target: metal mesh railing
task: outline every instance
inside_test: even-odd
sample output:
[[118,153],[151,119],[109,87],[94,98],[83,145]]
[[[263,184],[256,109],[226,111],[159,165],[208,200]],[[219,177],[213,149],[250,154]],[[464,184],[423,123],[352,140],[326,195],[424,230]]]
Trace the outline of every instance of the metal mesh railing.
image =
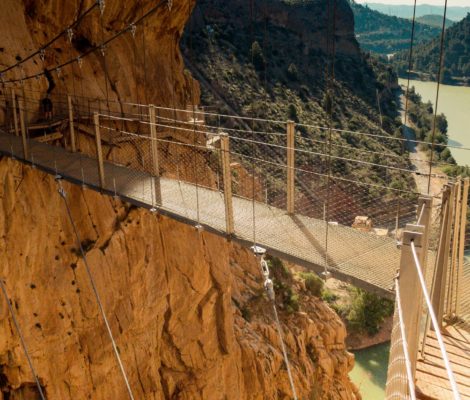
[[[77,160],[74,166],[78,181],[100,186],[101,173],[90,160],[97,158],[94,114],[98,114],[105,189],[155,207],[165,208],[195,222],[221,230],[227,228],[226,195],[220,144],[223,134],[229,137],[228,165],[233,205],[233,233],[241,238],[275,249],[318,266],[348,274],[356,274],[359,265],[363,274],[359,279],[390,290],[393,272],[398,266],[396,243],[400,241],[404,227],[415,219],[419,192],[411,178],[415,172],[407,159],[400,155],[403,141],[396,137],[297,124],[278,121],[213,113],[192,106],[182,109],[160,107],[75,96],[56,96],[57,110],[72,107],[76,137]],[[386,255],[383,268],[389,272],[381,278],[370,279],[371,270],[384,250]],[[71,136],[68,125],[61,129],[64,137],[47,143],[70,148]],[[39,163],[44,148],[32,143],[29,158]],[[158,171],[156,171],[152,143],[157,145]],[[58,147],[53,156],[54,171],[60,172],[55,159],[59,157]],[[14,151],[21,152],[21,147],[12,146]],[[36,103],[39,97],[35,94],[33,98]]]
[[397,278],[395,281],[395,307],[392,332],[391,335],[392,341],[391,341],[386,388],[386,400],[416,400],[416,392],[414,380],[406,336],[403,313],[403,306],[401,302],[400,283]]

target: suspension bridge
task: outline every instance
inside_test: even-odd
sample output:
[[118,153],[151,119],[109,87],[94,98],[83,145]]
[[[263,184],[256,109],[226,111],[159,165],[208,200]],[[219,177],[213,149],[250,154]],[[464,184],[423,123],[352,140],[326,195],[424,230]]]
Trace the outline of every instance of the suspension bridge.
[[[26,89],[24,81],[45,78],[46,71],[26,76],[21,65],[39,56],[45,71],[45,51],[62,36],[72,43],[73,33],[83,18],[97,8],[103,16],[105,1],[98,1],[46,45],[0,72],[3,88],[0,98],[3,119],[0,123],[0,153],[62,179],[124,200],[255,249],[265,248],[269,253],[317,272],[326,279],[330,276],[395,300],[395,312],[386,393],[386,399],[470,399],[470,337],[470,265],[465,255],[468,250],[467,218],[469,181],[433,172],[433,167],[445,167],[441,161],[430,159],[404,158],[400,151],[411,143],[433,149],[451,146],[434,142],[435,124],[431,143],[379,133],[353,131],[290,121],[273,120],[209,112],[192,104],[186,108],[166,107],[80,96],[70,92],[51,94],[55,117],[44,120],[41,111],[42,93]],[[172,1],[162,1],[128,26],[78,56],[56,66],[54,70],[58,77],[62,69],[83,63],[84,58],[96,52],[101,53],[106,70],[105,48],[123,34],[135,34],[136,27],[164,5],[171,11]],[[121,360],[85,255],[81,248],[89,277],[129,395],[133,399],[132,388]],[[4,283],[0,280],[3,292],[42,399],[44,394]],[[334,42],[328,38],[328,77],[334,76]],[[328,33],[335,34],[336,1],[332,13],[328,12]],[[290,375],[288,352],[282,340],[282,329],[278,326],[285,362]],[[409,181],[409,177],[428,182],[428,192],[422,193],[422,186]],[[267,293],[273,298],[268,271],[263,271]],[[441,183],[439,192],[430,191],[431,179]],[[20,70],[20,75],[5,81],[4,74]],[[72,224],[74,224],[65,193],[61,191]],[[369,139],[379,143],[374,149],[366,144]],[[291,378],[292,398],[297,397]],[[413,31],[410,49],[410,66],[413,41]]]
[[[442,191],[432,196],[357,181],[353,176],[326,175],[319,171],[305,169],[305,155],[321,165],[321,157],[329,156],[299,144],[297,126],[291,121],[257,121],[272,128],[255,133],[229,127],[241,116],[218,115],[194,108],[176,109],[127,103],[127,112],[110,107],[91,106],[92,100],[65,95],[54,98],[57,110],[54,120],[35,123],[26,118],[37,118],[40,99],[17,96],[14,91],[8,98],[11,110],[0,134],[0,153],[75,183],[127,201],[238,242],[247,247],[262,246],[272,254],[310,269],[326,277],[331,276],[398,301],[402,295],[400,311],[408,318],[422,313],[420,302],[411,300],[418,292],[418,276],[409,270],[406,278],[397,280],[397,271],[404,275],[405,251],[418,236],[421,244],[418,250],[425,285],[441,324],[445,316],[460,317],[463,322],[447,337],[448,345],[464,353],[468,335],[460,327],[470,320],[470,297],[464,292],[470,283],[470,269],[464,256],[467,240],[466,220],[469,180],[443,181]],[[415,364],[418,381],[437,371],[417,358],[419,337],[431,359],[436,360],[437,337],[429,327],[415,330],[408,340],[416,350]],[[401,352],[397,355],[392,352],[391,373],[395,371],[394,360],[405,361]],[[396,347],[404,337],[394,330]],[[378,206],[393,208],[381,214]],[[351,159],[347,163],[362,163],[363,159]],[[223,117],[225,123],[210,123]],[[450,388],[433,388],[448,393]],[[407,282],[403,288],[397,290],[400,282]],[[461,335],[465,340],[459,342],[455,335]],[[468,385],[466,377],[461,385]]]

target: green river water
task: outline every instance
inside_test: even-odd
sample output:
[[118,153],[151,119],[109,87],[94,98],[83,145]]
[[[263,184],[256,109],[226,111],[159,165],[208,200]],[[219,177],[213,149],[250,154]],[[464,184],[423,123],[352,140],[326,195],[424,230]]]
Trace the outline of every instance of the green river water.
[[[440,84],[440,89],[438,109],[438,113],[444,113],[448,121],[448,127],[449,145],[470,148],[469,114],[470,112],[470,87],[444,85]],[[424,102],[431,101],[434,105],[436,96],[436,82],[430,82],[411,80],[410,87],[414,86],[416,90],[421,96]],[[451,149],[453,156],[459,165],[470,165],[470,150],[456,149]],[[399,79],[399,83],[406,86],[408,80],[404,79]]]
[[385,387],[387,375],[387,370],[390,346],[389,342],[371,347],[362,350],[352,352],[355,354],[355,364],[354,368],[349,375],[353,382],[359,387],[363,400],[382,400],[385,396]]

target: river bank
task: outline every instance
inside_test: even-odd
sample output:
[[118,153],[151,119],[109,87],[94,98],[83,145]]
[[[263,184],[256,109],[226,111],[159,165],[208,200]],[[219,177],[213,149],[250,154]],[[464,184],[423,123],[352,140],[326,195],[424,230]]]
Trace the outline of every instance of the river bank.
[[[448,123],[448,132],[449,144],[452,155],[458,164],[463,166],[470,165],[470,147],[470,135],[468,125],[468,106],[470,103],[470,87],[445,85],[441,83],[440,90],[438,108],[438,113],[442,113],[446,115]],[[437,84],[434,82],[414,80],[410,80],[410,87],[414,86],[416,91],[421,97],[424,103],[430,101],[434,105],[436,98],[436,92]],[[399,85],[407,85],[407,79],[399,79]]]

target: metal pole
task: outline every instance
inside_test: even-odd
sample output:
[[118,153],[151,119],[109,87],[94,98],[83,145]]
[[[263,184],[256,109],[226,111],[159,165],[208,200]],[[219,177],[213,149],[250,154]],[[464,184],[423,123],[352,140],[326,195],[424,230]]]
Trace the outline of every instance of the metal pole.
[[154,184],[155,200],[157,205],[162,206],[162,198],[160,178],[159,160],[158,153],[158,142],[156,126],[156,122],[155,105],[149,105],[150,132],[151,136],[151,146],[152,162],[152,166],[154,178]]
[[72,99],[70,95],[67,96],[68,100],[68,104],[69,120],[70,136],[71,144],[71,148],[72,152],[76,152],[76,142],[75,138],[74,121],[73,108]]
[[224,193],[225,210],[226,224],[226,231],[228,235],[234,234],[233,204],[232,201],[232,184],[231,179],[230,160],[229,137],[226,133],[221,133],[221,149],[223,177]]
[[104,188],[105,184],[105,178],[103,158],[102,153],[101,138],[100,134],[99,115],[98,113],[94,113],[95,136],[96,142],[97,159],[98,163],[99,180],[101,188]]
[[294,150],[295,142],[294,140],[295,124],[293,121],[288,121],[287,124],[287,211],[289,214],[293,214],[295,209],[295,197],[294,193],[295,175],[295,148]]
[[15,135],[18,136],[19,136],[18,120],[17,111],[17,104],[15,91],[16,90],[12,89],[12,101],[13,113],[14,125]]
[[23,152],[23,156],[26,161],[28,158],[28,150],[27,143],[26,130],[24,113],[23,106],[24,106],[23,99],[19,99],[18,103],[19,105],[20,121],[22,138]]

